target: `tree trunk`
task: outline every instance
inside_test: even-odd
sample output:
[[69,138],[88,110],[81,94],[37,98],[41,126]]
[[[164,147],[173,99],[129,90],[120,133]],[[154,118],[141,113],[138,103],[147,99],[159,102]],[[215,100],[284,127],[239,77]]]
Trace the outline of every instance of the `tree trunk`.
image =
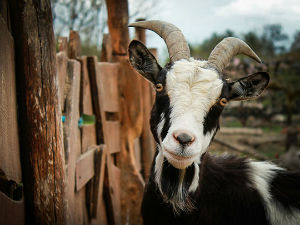
[[65,217],[66,213],[64,201],[64,156],[62,140],[61,111],[58,98],[57,85],[55,53],[55,45],[52,22],[52,17],[50,0],[30,0],[24,1],[14,0],[11,2],[13,35],[15,40],[16,62],[16,71],[18,98],[19,119],[20,129],[20,143],[25,200],[26,204],[26,224],[65,224]]

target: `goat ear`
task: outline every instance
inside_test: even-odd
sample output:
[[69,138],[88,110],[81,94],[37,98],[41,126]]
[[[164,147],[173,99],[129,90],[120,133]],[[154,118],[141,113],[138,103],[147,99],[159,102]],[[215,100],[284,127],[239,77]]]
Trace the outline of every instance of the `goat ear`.
[[151,82],[155,84],[157,79],[158,74],[161,69],[161,67],[157,62],[155,58],[151,53],[146,47],[145,45],[140,42],[136,40],[133,40],[130,44],[128,49],[129,55],[129,60],[132,66],[144,77]]
[[240,79],[229,84],[230,88],[230,95],[229,100],[245,100],[257,97],[260,95],[267,86],[269,82],[269,74],[265,72],[257,72],[257,73],[244,77]]

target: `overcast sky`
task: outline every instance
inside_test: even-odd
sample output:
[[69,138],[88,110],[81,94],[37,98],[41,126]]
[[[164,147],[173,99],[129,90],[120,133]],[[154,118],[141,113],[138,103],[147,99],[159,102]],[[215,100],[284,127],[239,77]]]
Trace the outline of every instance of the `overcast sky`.
[[[244,33],[248,31],[253,30],[260,34],[264,25],[279,23],[283,26],[283,31],[288,34],[291,40],[295,32],[300,29],[300,0],[204,0],[162,0],[158,2],[159,7],[156,11],[156,14],[149,19],[160,19],[172,23],[180,28],[183,32],[188,42],[195,43],[200,43],[214,32],[221,33],[227,29],[231,29],[238,34]],[[147,31],[147,35],[148,39],[147,46],[159,48],[159,55],[162,56],[164,42],[156,35],[152,31]],[[135,0],[129,0],[129,4],[133,4]]]

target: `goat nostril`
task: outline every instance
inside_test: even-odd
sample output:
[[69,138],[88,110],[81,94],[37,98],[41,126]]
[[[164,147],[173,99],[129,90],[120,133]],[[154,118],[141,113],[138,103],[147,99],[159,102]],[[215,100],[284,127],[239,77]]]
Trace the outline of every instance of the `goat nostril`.
[[174,138],[182,145],[188,145],[192,143],[195,139],[194,137],[186,133],[180,133],[178,134],[173,134]]

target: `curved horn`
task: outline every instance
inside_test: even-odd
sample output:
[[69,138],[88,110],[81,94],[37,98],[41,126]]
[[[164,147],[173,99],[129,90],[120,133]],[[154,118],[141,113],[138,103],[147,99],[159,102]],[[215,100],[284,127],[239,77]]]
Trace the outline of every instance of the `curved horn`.
[[152,20],[150,21],[145,21],[135,22],[128,25],[130,27],[136,27],[148,29],[153,31],[159,35],[165,42],[167,46],[170,58],[171,61],[174,62],[181,59],[189,59],[190,57],[190,50],[188,44],[185,39],[183,34],[182,34],[181,30],[172,24],[158,20]]
[[208,59],[208,62],[214,65],[218,71],[222,72],[222,71],[227,65],[233,57],[237,55],[242,54],[246,55],[260,63],[262,63],[260,59],[250,47],[243,41],[237,38],[231,37],[227,37],[229,38],[224,38],[213,50],[210,55]]

